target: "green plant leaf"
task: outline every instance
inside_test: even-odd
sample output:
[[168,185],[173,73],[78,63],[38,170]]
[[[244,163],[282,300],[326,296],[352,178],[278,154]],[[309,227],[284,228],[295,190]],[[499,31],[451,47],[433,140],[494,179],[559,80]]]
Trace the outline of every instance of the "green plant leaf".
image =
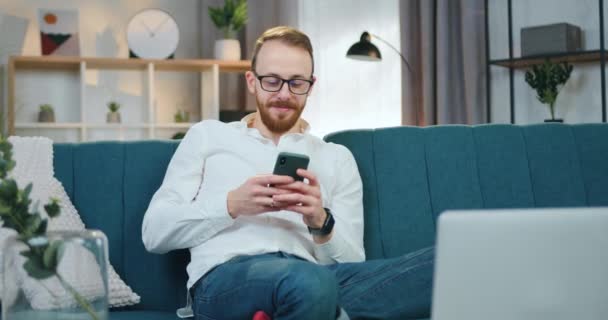
[[51,243],[45,250],[43,256],[43,264],[46,269],[55,271],[60,260],[59,253],[59,248],[63,245],[63,241],[57,240]]
[[4,200],[5,199],[0,199],[0,216],[8,214],[11,210],[11,206],[8,205]]
[[45,218],[41,223],[39,227],[34,233],[34,234],[38,235],[42,235],[46,233],[47,228],[48,224],[48,222]]
[[26,236],[34,236],[39,228],[42,222],[42,218],[37,214],[33,214],[28,216],[25,220],[25,228],[22,233]]
[[43,280],[49,278],[55,274],[53,271],[45,269],[40,259],[34,258],[30,258],[24,263],[23,267],[26,271],[29,276],[35,279]]
[[29,249],[26,250],[22,251],[21,250],[20,254],[25,257],[28,258],[30,258],[34,256],[36,254]]
[[58,216],[60,213],[60,208],[59,204],[58,199],[54,198],[52,198],[50,202],[44,206],[44,208],[50,218],[54,218]]
[[25,198],[29,199],[29,197],[31,193],[33,187],[32,183],[29,183],[23,191],[23,198]]
[[246,0],[240,0],[235,8],[232,20],[231,26],[233,30],[238,32],[247,22],[247,13],[248,15],[247,8],[247,4]]
[[208,7],[208,13],[215,26],[223,32],[226,37],[231,37],[245,25],[247,21],[247,0],[226,0],[223,7]]
[[535,90],[537,95],[537,99],[542,103],[548,105],[552,114],[557,97],[561,88],[568,80],[574,67],[566,62],[560,63],[554,63],[547,59],[543,64],[535,65],[525,73],[525,80],[531,88]]
[[221,28],[225,27],[225,23],[224,19],[223,10],[220,8],[209,7],[208,10],[210,17],[212,21],[216,27],[221,29]]
[[0,184],[0,196],[4,199],[16,199],[18,190],[15,180],[11,179],[4,179]]

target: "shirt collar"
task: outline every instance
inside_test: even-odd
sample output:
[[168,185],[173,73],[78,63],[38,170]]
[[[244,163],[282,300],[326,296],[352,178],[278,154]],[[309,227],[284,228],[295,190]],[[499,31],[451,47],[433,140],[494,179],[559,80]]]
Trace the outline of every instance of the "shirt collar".
[[[307,121],[302,118],[301,117],[296,125],[300,127],[300,128],[299,132],[293,134],[304,134],[309,133],[310,129],[310,125]],[[254,112],[247,115],[243,118],[241,119],[241,123],[243,123],[247,129],[251,125],[255,118],[256,112]]]

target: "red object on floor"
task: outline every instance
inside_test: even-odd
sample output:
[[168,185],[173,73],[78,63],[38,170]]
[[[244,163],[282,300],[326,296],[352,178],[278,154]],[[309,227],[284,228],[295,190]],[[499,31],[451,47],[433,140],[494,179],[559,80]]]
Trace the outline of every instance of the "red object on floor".
[[270,316],[269,316],[263,311],[259,311],[255,313],[252,320],[272,320]]

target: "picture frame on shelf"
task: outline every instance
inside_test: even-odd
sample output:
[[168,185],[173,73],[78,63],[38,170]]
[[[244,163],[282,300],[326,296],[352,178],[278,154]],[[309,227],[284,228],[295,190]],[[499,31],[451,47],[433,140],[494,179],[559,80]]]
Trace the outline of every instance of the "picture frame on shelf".
[[80,56],[79,25],[78,10],[56,9],[39,9],[38,14],[38,22],[40,31],[41,51],[41,55],[74,56]]

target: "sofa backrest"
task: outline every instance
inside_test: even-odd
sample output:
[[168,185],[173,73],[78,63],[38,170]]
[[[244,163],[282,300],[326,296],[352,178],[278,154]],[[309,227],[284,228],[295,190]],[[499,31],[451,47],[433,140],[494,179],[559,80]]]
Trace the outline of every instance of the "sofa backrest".
[[141,303],[132,308],[136,309],[174,311],[185,304],[187,275],[185,269],[189,259],[189,254],[185,249],[162,255],[148,253],[143,246],[141,235],[142,220],[151,198],[162,182],[169,162],[178,144],[176,141],[143,141],[139,142],[100,142],[73,144],[54,144],[54,167],[56,177],[61,181],[87,228],[101,229],[107,236],[109,241],[109,255],[110,261],[122,279],[137,293],[141,296]]
[[364,186],[365,246],[368,259],[392,257],[434,244],[435,238],[435,224],[438,214],[448,209],[602,206],[608,206],[608,124],[583,124],[579,125],[545,124],[522,126],[490,124],[475,126],[400,127],[371,130],[353,130],[330,134],[324,139],[347,146],[356,159]]

